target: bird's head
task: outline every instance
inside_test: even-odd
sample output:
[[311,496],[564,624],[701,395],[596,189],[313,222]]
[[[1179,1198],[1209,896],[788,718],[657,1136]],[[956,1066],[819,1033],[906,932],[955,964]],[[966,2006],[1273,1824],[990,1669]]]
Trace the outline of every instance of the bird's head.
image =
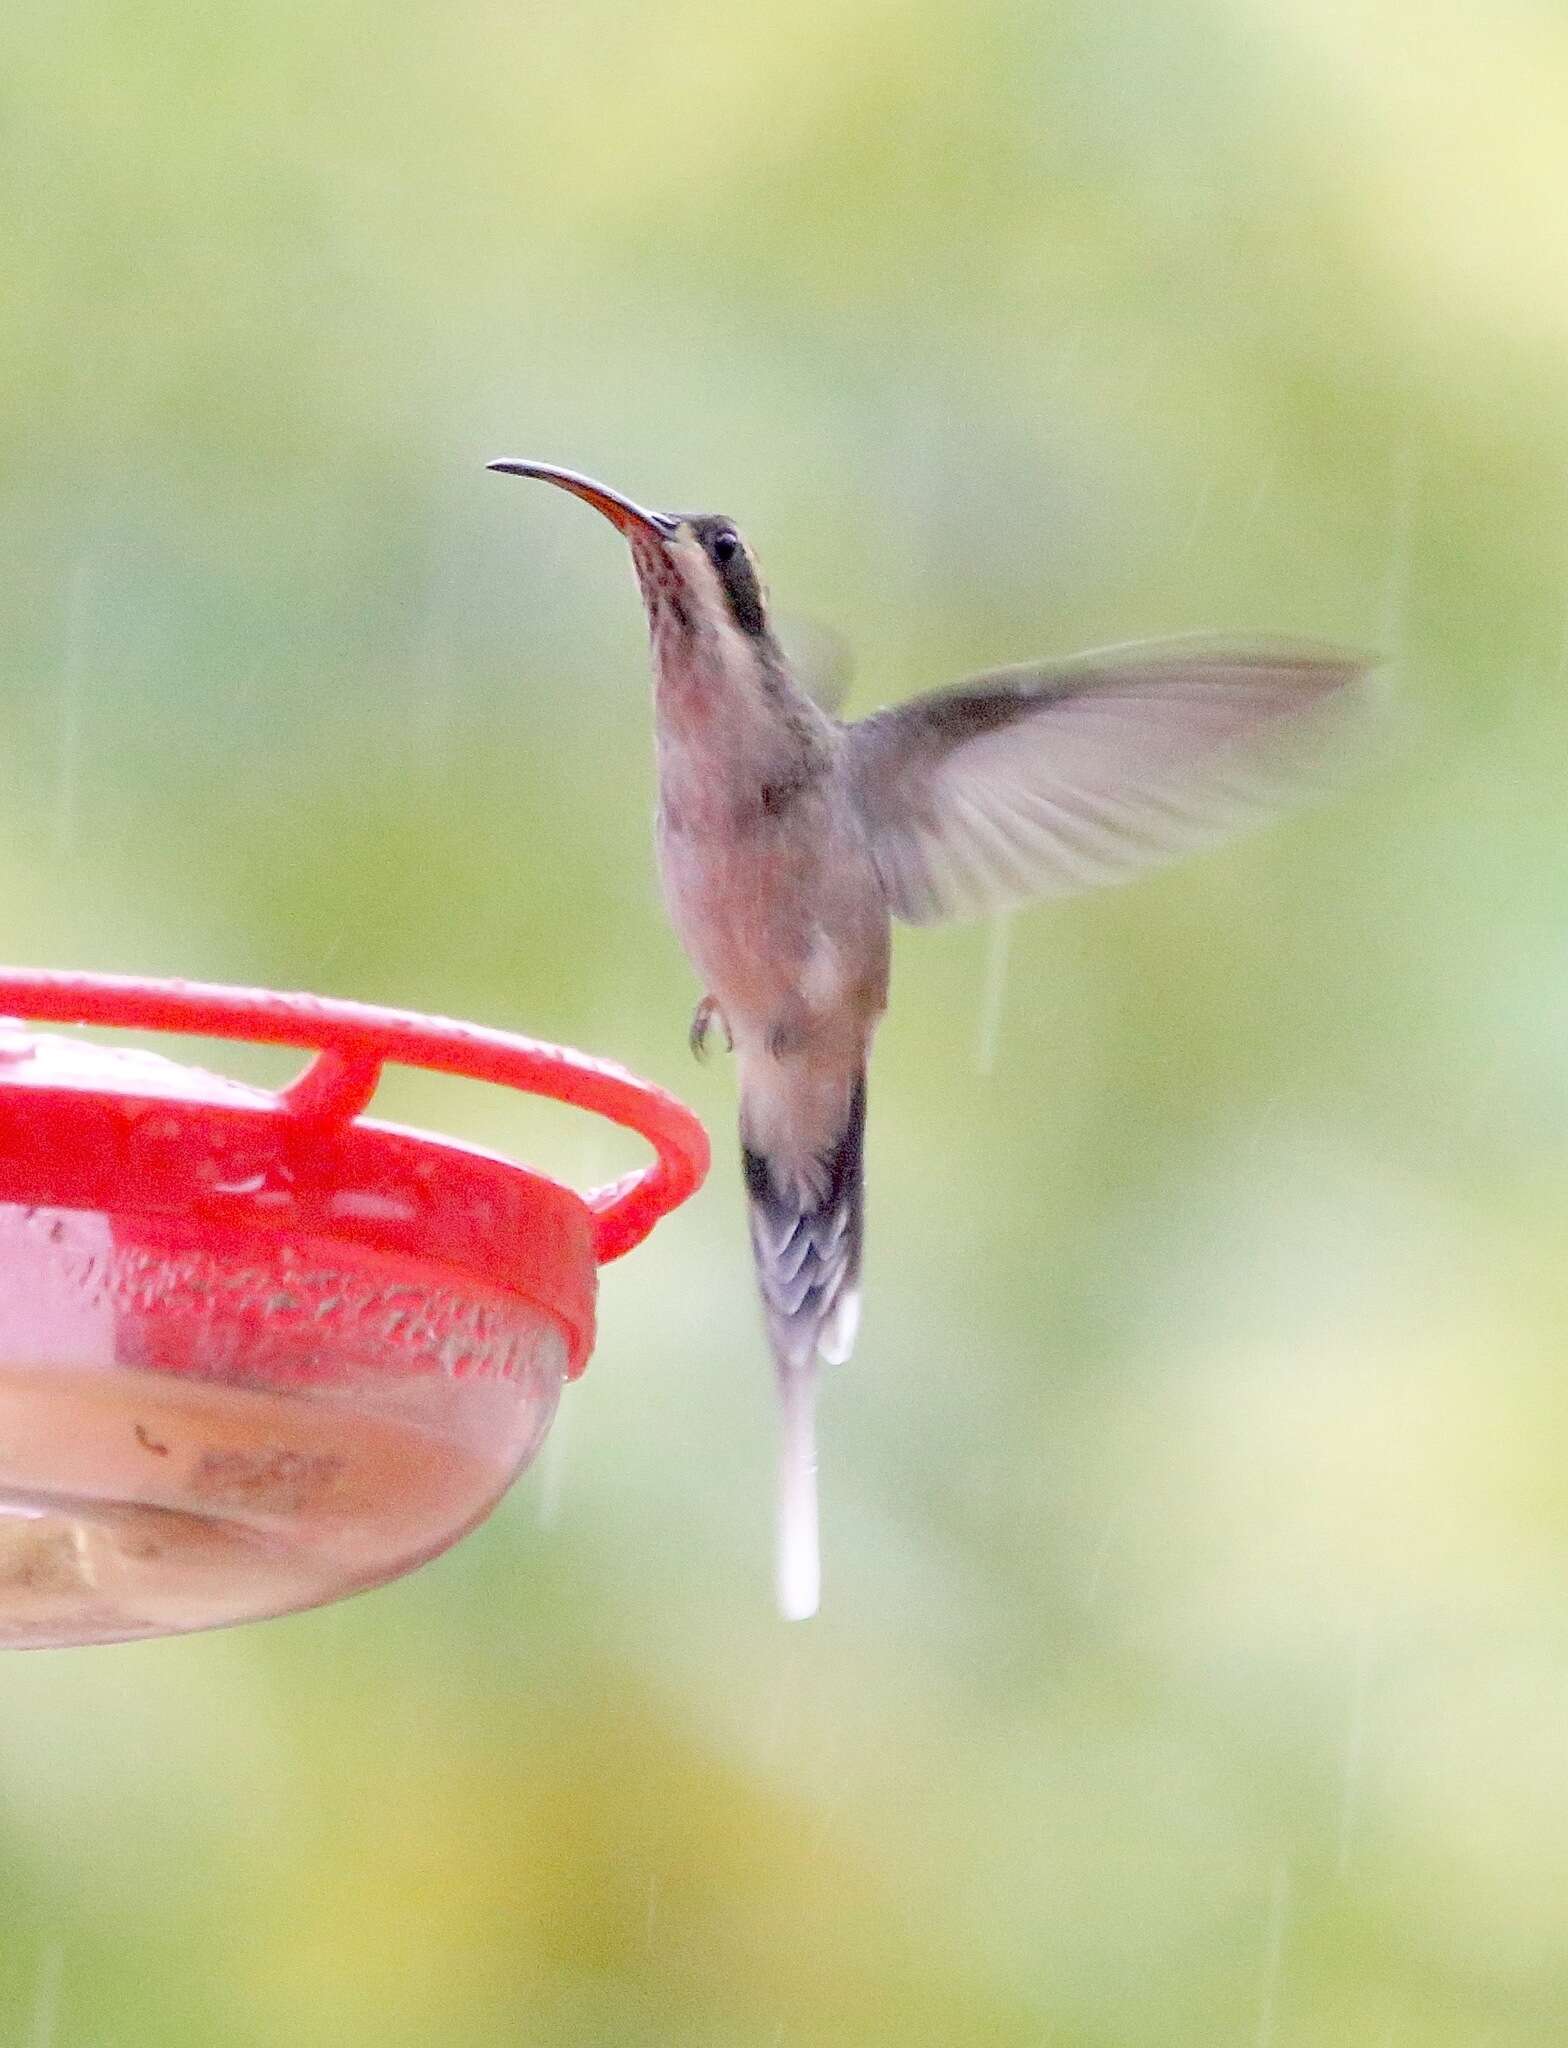
[[731,520],[717,514],[668,514],[647,510],[624,496],[571,470],[529,461],[501,459],[487,465],[491,470],[545,481],[567,491],[595,508],[628,539],[657,654],[673,655],[700,642],[735,645],[737,653],[773,651],[763,588],[754,556]]

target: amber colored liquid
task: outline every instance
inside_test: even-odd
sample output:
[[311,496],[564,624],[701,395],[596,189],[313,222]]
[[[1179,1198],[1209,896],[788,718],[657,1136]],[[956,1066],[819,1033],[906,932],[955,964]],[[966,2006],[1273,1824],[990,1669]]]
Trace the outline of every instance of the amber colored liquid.
[[341,1397],[243,1390],[144,1371],[28,1368],[0,1365],[0,1646],[19,1647],[107,1641],[214,1626],[310,1606],[388,1579],[442,1550],[488,1511],[521,1465],[549,1417],[523,1414],[517,1390],[488,1383],[473,1396],[496,1407],[493,1456],[456,1446],[439,1426],[465,1398],[462,1387],[437,1377],[411,1389],[408,1406],[428,1405],[431,1427],[407,1416],[360,1413]]

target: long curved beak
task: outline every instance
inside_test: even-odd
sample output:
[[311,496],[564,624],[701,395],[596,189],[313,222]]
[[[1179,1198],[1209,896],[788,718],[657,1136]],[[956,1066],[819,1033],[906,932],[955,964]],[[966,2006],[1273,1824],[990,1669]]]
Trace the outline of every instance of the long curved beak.
[[521,460],[499,459],[486,464],[487,468],[498,472],[546,481],[572,493],[601,513],[625,536],[638,527],[665,539],[673,538],[679,530],[679,522],[669,516],[645,509],[622,495],[578,473],[563,468]]

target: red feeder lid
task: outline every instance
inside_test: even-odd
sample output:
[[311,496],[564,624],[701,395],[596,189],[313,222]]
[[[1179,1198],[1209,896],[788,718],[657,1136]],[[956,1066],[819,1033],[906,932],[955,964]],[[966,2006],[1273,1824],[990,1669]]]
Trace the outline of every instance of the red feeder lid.
[[[183,1033],[298,1047],[316,1056],[292,1084],[274,1093],[185,1067],[148,1053],[32,1034],[0,1021],[0,1203],[110,1212],[151,1248],[174,1238],[235,1247],[249,1240],[336,1239],[374,1253],[432,1261],[530,1302],[556,1319],[568,1337],[568,1376],[580,1374],[592,1349],[597,1266],[628,1251],[703,1181],[710,1156],[705,1131],[676,1099],[611,1064],[547,1044],[468,1023],[308,995],[103,975],[0,968],[0,1017]],[[481,1080],[581,1106],[639,1134],[655,1148],[653,1164],[583,1196],[543,1175],[477,1148],[370,1120],[364,1114],[388,1061]],[[188,1369],[184,1359],[161,1356],[162,1369]]]

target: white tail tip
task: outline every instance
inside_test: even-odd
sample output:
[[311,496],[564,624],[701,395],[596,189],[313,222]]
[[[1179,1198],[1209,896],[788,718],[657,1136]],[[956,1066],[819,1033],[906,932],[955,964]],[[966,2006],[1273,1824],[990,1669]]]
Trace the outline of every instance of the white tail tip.
[[818,1336],[818,1349],[823,1359],[831,1365],[841,1365],[849,1359],[858,1333],[860,1318],[860,1291],[857,1285],[842,1293],[828,1321]]
[[776,1593],[780,1613],[788,1620],[804,1620],[817,1613],[820,1601],[820,1553],[819,1548],[815,1417],[817,1369],[814,1359],[801,1366],[780,1365],[777,1376],[781,1427],[776,1554]]

